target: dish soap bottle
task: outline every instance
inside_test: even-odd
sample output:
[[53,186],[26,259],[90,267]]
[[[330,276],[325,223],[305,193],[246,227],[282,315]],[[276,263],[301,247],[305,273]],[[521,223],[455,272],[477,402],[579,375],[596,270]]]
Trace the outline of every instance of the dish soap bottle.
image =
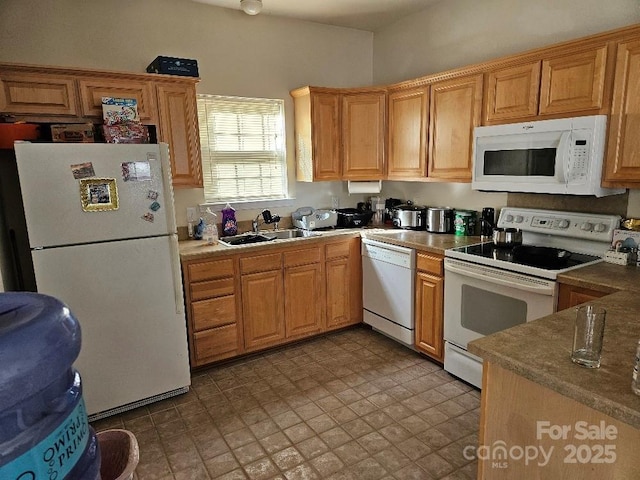
[[222,221],[223,235],[227,236],[237,235],[237,223],[235,215],[235,210],[228,202],[224,209],[222,209]]

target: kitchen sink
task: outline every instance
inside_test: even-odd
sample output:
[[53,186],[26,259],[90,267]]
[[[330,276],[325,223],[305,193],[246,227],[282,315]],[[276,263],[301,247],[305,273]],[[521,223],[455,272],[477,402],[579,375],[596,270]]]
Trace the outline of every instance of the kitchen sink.
[[287,230],[282,230],[267,232],[263,232],[262,235],[272,238],[277,239],[290,239],[295,238],[317,236],[321,234],[308,231],[304,230],[292,229]]
[[219,242],[226,245],[233,246],[265,242],[272,241],[276,239],[275,237],[268,237],[264,235],[260,234],[253,234],[244,234],[226,237],[219,238]]
[[288,229],[288,230],[264,231],[257,234],[253,233],[248,233],[226,237],[222,237],[219,239],[220,243],[231,246],[236,246],[280,240],[319,236],[319,233],[304,230],[292,229]]

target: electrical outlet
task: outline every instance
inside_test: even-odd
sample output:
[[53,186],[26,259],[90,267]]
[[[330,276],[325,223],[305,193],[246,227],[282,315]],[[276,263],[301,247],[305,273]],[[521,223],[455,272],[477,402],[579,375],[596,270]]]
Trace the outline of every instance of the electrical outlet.
[[196,210],[196,208],[194,207],[188,207],[187,210],[187,221],[190,222],[195,222],[197,217]]
[[340,204],[339,197],[335,196],[333,196],[332,199],[332,208],[337,209],[338,209]]

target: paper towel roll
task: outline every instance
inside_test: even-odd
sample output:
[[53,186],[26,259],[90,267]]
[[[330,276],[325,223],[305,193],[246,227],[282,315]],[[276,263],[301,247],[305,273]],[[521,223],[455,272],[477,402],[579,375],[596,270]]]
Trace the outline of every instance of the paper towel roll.
[[376,194],[381,192],[382,182],[380,181],[348,181],[348,194]]

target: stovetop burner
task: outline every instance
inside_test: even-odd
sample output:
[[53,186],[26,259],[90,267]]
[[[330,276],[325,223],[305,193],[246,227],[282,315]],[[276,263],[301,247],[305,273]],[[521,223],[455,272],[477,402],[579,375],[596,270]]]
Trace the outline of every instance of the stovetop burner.
[[491,242],[455,248],[455,251],[474,256],[503,261],[509,263],[545,269],[546,270],[561,270],[574,267],[601,259],[600,257],[572,252],[566,250],[555,248],[530,245],[523,245],[510,248],[505,248],[497,247]]

